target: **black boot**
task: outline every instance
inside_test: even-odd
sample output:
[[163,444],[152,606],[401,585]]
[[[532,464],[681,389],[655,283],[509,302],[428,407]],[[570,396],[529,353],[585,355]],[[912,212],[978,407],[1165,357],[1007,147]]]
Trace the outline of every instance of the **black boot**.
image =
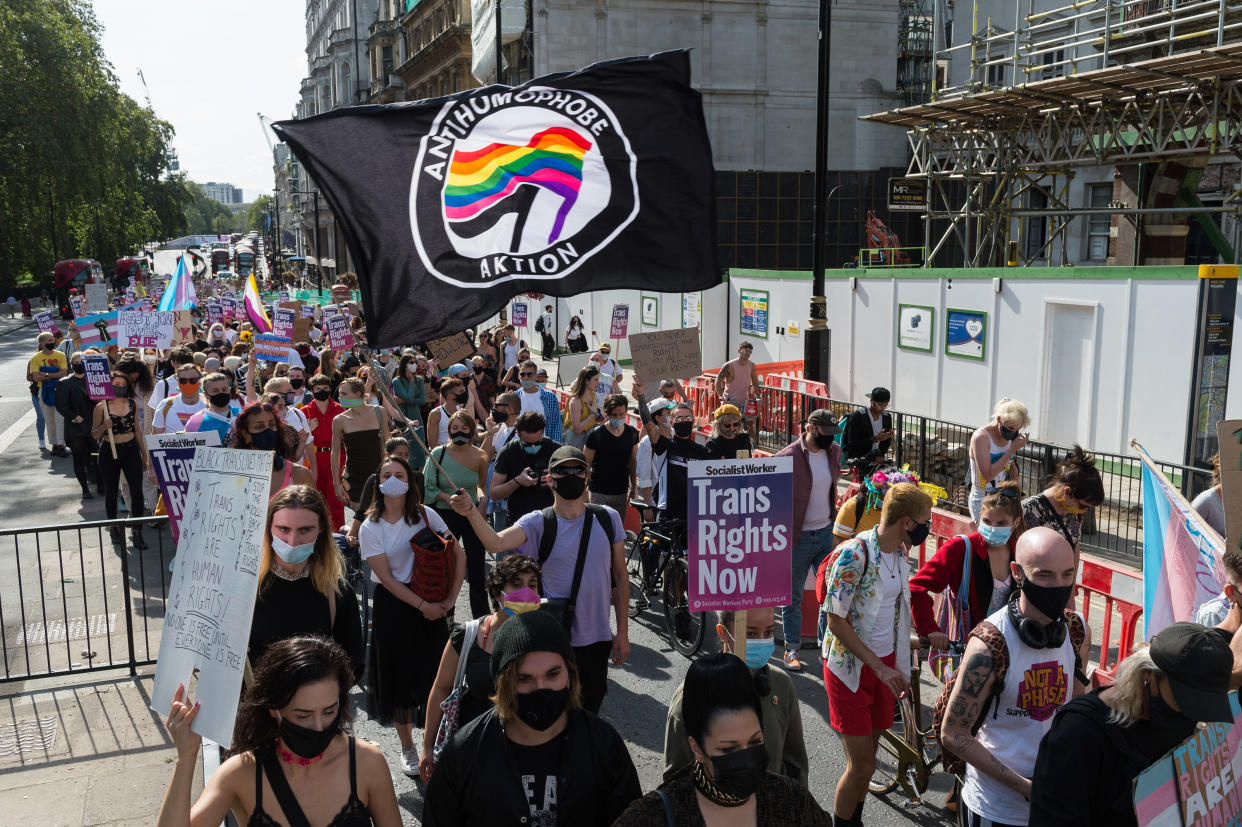
[[118,526],[113,526],[108,528],[108,530],[112,543],[116,545],[124,545],[124,536],[123,529]]
[[132,544],[135,549],[144,550],[149,547],[142,535],[140,528],[134,528],[132,531]]
[[90,489],[88,485],[84,485],[82,488],[82,492],[81,499],[85,500],[95,498]]

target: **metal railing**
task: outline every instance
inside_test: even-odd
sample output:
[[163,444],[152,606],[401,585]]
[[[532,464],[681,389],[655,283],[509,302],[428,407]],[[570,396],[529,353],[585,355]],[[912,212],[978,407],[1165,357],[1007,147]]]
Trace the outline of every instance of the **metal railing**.
[[[175,549],[167,528],[167,516],[0,530],[0,654],[4,655],[0,683],[42,677],[123,668],[134,674],[137,666],[156,663],[169,583],[169,562]],[[141,529],[149,548],[139,551],[129,541],[134,529]],[[108,529],[121,528],[126,544],[112,543]]]

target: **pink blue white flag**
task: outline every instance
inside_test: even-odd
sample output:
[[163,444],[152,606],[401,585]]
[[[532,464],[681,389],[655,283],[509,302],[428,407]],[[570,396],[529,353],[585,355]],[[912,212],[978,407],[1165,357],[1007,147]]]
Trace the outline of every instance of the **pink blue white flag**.
[[184,256],[178,258],[176,269],[167,287],[161,296],[159,305],[157,309],[161,311],[186,310],[197,306],[197,298],[192,279],[185,265]]

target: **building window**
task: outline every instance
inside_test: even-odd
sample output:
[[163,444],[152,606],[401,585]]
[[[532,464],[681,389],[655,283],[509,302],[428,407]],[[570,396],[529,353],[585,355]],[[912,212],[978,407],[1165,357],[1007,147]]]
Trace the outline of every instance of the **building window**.
[[[1108,257],[1111,221],[1111,215],[1088,215],[1087,220],[1087,259],[1093,261],[1105,261]],[[1104,208],[1108,206],[1112,198],[1113,187],[1112,183],[1090,184],[1087,189],[1087,206],[1094,208]]]
[[[1044,248],[1047,241],[1047,232],[1048,220],[1047,216],[1033,216],[1027,218],[1024,223],[1023,236],[1023,256],[1027,261],[1046,258]],[[1048,205],[1047,195],[1042,189],[1032,188],[1025,197],[1025,206],[1029,209],[1045,209]]]
[[986,85],[994,87],[1002,87],[1006,86],[1006,64],[1001,63],[997,64],[989,65],[986,68]]
[[1065,76],[1065,53],[1063,49],[1059,49],[1054,52],[1049,52],[1042,55],[1042,62],[1046,68],[1042,69],[1040,73],[1040,79],[1045,80]]
[[393,50],[391,46],[384,46],[382,54],[383,54],[382,61],[383,77],[386,79],[388,75],[392,74],[394,69],[393,64]]

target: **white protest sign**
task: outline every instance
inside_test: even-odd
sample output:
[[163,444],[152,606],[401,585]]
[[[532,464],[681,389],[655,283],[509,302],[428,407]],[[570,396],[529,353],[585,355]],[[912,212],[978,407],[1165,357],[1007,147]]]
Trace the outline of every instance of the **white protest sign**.
[[173,570],[151,704],[154,712],[166,716],[178,684],[189,684],[194,668],[199,670],[195,697],[203,703],[192,730],[220,744],[231,744],[257,590],[260,550],[270,486],[272,452],[221,448],[196,452]]
[[172,347],[176,317],[174,311],[119,310],[118,315],[118,345],[123,348],[147,347],[165,349]]
[[107,285],[102,283],[89,283],[84,286],[86,303],[86,309],[93,313],[106,312],[109,307]]

